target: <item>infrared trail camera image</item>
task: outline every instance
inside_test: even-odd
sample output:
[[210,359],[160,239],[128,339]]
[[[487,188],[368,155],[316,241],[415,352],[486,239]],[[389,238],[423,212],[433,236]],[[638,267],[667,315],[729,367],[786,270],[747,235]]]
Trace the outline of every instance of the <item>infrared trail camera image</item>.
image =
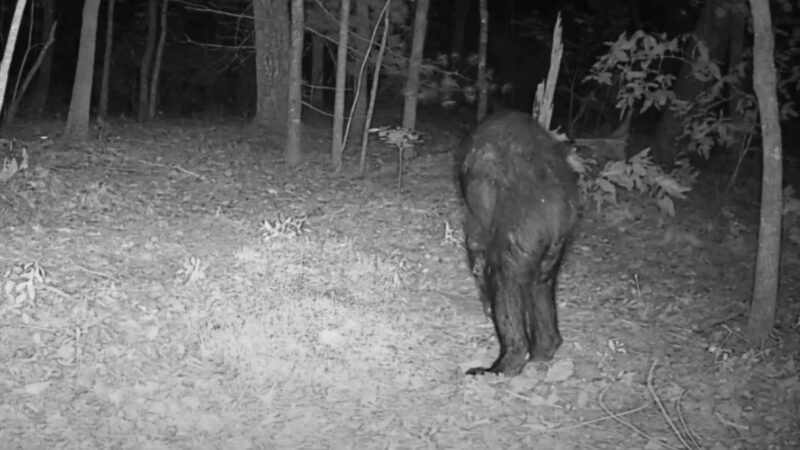
[[796,3],[760,0],[646,1],[383,0],[1,0],[0,10],[0,449],[800,449],[800,128],[796,127],[800,36]]

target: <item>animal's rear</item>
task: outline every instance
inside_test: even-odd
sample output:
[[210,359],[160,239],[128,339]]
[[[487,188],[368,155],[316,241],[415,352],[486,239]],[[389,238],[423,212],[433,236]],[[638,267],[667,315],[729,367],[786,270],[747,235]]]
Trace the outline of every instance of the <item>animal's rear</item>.
[[474,368],[473,373],[489,371],[513,375],[523,370],[528,353],[533,360],[549,360],[562,341],[558,330],[554,295],[555,283],[565,247],[577,220],[578,199],[576,177],[566,162],[566,150],[526,114],[506,112],[492,116],[480,124],[463,143],[456,156],[461,192],[466,204],[465,234],[470,264],[476,277],[485,309],[491,313],[501,346],[501,354],[490,369]]

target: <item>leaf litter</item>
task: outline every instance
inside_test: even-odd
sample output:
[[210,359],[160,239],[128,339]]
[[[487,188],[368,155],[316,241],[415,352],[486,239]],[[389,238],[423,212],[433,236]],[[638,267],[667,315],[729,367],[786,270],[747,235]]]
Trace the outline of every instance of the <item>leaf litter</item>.
[[296,173],[284,171],[276,157],[253,149],[259,144],[238,139],[238,126],[125,127],[124,138],[79,148],[30,147],[30,167],[4,183],[36,207],[28,222],[5,227],[0,245],[0,273],[4,274],[0,318],[0,447],[5,448],[528,448],[789,448],[796,443],[797,362],[786,349],[797,348],[797,336],[785,332],[759,352],[745,352],[734,322],[718,323],[710,335],[691,324],[707,323],[710,308],[733,308],[728,295],[747,278],[747,264],[732,265],[712,280],[694,268],[732,241],[747,240],[753,224],[741,218],[717,241],[687,244],[682,239],[664,239],[666,229],[702,240],[711,219],[681,209],[666,227],[662,217],[640,205],[621,206],[637,213],[611,227],[589,213],[565,268],[559,292],[564,345],[551,364],[531,364],[520,377],[464,377],[463,369],[497,355],[492,328],[483,316],[460,246],[460,215],[447,154],[431,154],[409,161],[400,195],[391,170],[361,179],[330,175],[324,154],[310,151],[309,161]]

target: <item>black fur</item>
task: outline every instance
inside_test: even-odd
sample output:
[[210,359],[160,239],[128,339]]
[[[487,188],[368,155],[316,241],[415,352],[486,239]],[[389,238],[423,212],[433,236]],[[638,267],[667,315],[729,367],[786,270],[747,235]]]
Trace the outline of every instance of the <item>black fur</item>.
[[566,163],[567,149],[556,141],[526,113],[505,111],[488,117],[463,142],[456,155],[459,186],[467,207],[464,228],[470,267],[476,279],[484,309],[492,317],[500,345],[500,355],[490,368],[471,368],[467,374],[502,373],[511,376],[521,373],[528,359],[535,361],[550,360],[562,342],[558,327],[555,294],[556,281],[565,249],[578,220],[578,193],[576,176]]

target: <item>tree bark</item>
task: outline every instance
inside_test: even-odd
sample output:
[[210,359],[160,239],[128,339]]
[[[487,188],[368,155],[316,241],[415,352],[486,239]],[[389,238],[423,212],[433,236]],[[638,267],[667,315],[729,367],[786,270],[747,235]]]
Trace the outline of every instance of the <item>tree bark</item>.
[[101,119],[106,120],[108,111],[108,93],[109,87],[110,61],[112,53],[113,41],[113,34],[114,12],[116,0],[109,0],[107,8],[107,17],[105,43],[100,95],[98,114]]
[[486,65],[487,55],[488,33],[489,18],[487,4],[487,0],[479,0],[480,18],[480,28],[478,58],[478,92],[477,121],[479,122],[487,115],[488,105],[488,83]]
[[415,129],[420,77],[427,26],[429,4],[429,0],[417,0],[411,51],[409,59],[408,74],[404,95],[405,97],[402,127],[408,129]]
[[26,0],[17,0],[10,28],[8,39],[6,43],[2,59],[0,63],[0,111],[4,104],[6,91],[8,82],[8,75],[13,57],[14,50],[24,9],[26,4]]
[[89,120],[94,66],[98,15],[100,0],[86,0],[83,8],[80,40],[78,58],[69,109],[63,139],[69,141],[86,141],[89,137]]
[[167,26],[167,15],[169,0],[162,0],[162,5],[160,15],[160,31],[153,68],[149,95],[148,110],[148,119],[151,120],[155,118],[158,104],[158,87],[163,56],[163,52],[166,38]]
[[285,152],[285,159],[288,165],[293,167],[298,165],[302,159],[301,126],[302,100],[302,66],[304,23],[303,0],[291,0],[291,53],[288,100],[288,121],[287,138]]
[[148,0],[147,29],[147,36],[144,51],[141,62],[139,77],[139,90],[138,121],[144,121],[147,119],[148,107],[149,85],[149,80],[156,39],[158,12],[158,5],[157,0]]
[[312,42],[311,82],[311,103],[317,107],[321,107],[324,102],[324,58],[325,42],[323,37],[313,33]]
[[[37,77],[30,104],[31,110],[36,117],[41,117],[47,102],[52,70],[52,62],[53,48],[48,48],[45,54]],[[46,40],[51,29],[55,21],[55,0],[42,0],[42,7],[43,11],[42,22],[42,31],[40,36],[42,41]]]
[[354,63],[351,67],[353,68],[354,105],[351,120],[350,129],[355,139],[354,144],[359,145],[366,122],[366,112],[368,96],[368,83],[361,77],[365,75],[360,69],[363,65],[362,59],[367,57],[370,44],[369,37],[371,33],[368,6],[367,0],[358,0],[355,4],[355,22],[356,34],[359,38],[355,43],[356,52],[354,52],[355,58]]
[[[708,56],[710,60],[721,64],[726,59],[736,21],[738,20],[736,6],[743,0],[709,0],[706,1],[694,33],[695,42],[703,42],[708,50]],[[664,164],[672,164],[678,154],[679,144],[678,140],[683,130],[682,119],[675,111],[668,107],[664,111],[656,130],[652,153],[655,159]],[[676,98],[685,101],[693,101],[705,87],[705,83],[693,76],[693,60],[684,64],[675,82],[674,91]],[[687,55],[691,58],[694,45]]]
[[754,289],[748,324],[748,331],[752,337],[763,339],[769,334],[773,326],[779,286],[780,253],[782,210],[782,146],[777,90],[776,72],[774,60],[774,40],[770,9],[768,0],[749,0],[753,19],[754,43],[753,53],[754,62],[753,84],[758,101],[761,123],[763,154],[763,164],[759,240],[756,264]]
[[339,38],[337,56],[337,63],[336,84],[332,138],[331,157],[334,170],[341,171],[343,147],[344,149],[343,134],[344,111],[347,57],[348,49],[347,49],[349,29],[350,0],[342,0],[341,4],[339,30]]
[[290,52],[289,33],[289,18],[288,2],[284,0],[253,0],[253,7],[255,34],[256,74],[257,97],[254,121],[255,126],[266,128],[275,133],[283,134],[287,131],[288,87]]

